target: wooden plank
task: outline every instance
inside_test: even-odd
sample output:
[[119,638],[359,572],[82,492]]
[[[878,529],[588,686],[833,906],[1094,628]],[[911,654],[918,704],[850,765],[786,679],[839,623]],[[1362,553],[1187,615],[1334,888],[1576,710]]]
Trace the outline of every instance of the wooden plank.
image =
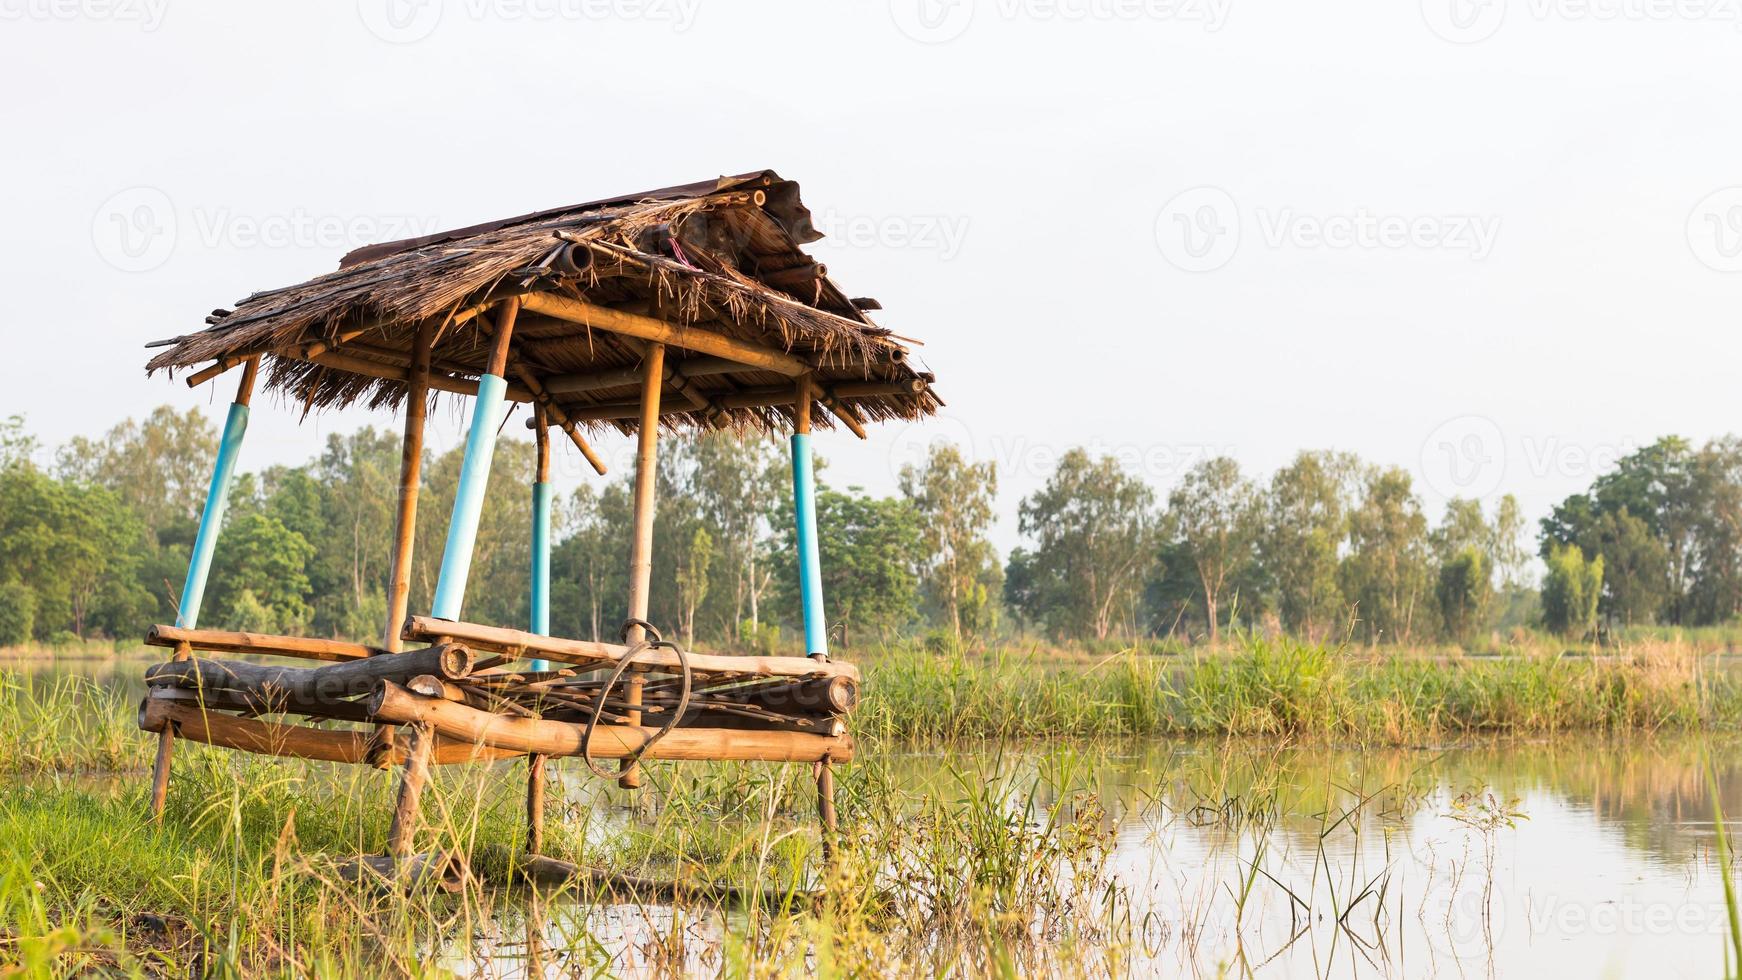
[[387,652],[380,648],[351,642],[248,632],[182,628],[158,623],[149,628],[144,641],[149,646],[174,647],[184,642],[194,649],[216,652],[249,653],[294,657],[327,661],[342,661],[359,659]]
[[[175,731],[181,736],[201,743],[260,754],[371,766],[369,755],[372,732],[346,729],[321,729],[237,717],[207,710],[183,701],[150,697],[143,699],[137,725],[147,732]],[[442,765],[489,761],[525,754],[466,741],[461,742],[441,738],[434,747],[430,763]],[[392,749],[379,762],[385,766],[405,760],[405,741],[396,740]]]
[[533,293],[523,297],[523,308],[528,311],[585,326],[670,345],[734,361],[752,367],[796,377],[810,372],[813,367],[799,357],[776,349],[738,340],[696,327],[685,327],[655,318],[601,306],[584,301],[547,293]]

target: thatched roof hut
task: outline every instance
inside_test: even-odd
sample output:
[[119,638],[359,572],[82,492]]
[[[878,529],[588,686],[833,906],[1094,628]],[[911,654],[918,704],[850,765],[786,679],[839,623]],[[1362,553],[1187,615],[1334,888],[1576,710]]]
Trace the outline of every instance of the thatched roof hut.
[[668,348],[660,421],[667,426],[741,426],[773,431],[790,428],[795,419],[794,379],[810,378],[821,405],[818,426],[924,417],[943,404],[930,388],[932,377],[909,364],[907,343],[869,319],[875,300],[849,298],[801,246],[819,238],[794,182],[763,171],[574,205],[356,250],[343,259],[337,271],[292,286],[255,293],[228,310],[215,310],[201,331],[157,343],[148,371],[201,367],[188,380],[194,385],[259,355],[266,384],[309,408],[346,405],[395,406],[403,399],[420,336],[429,339],[431,389],[472,393],[492,351],[490,317],[477,315],[508,297],[520,298],[520,316],[513,332],[508,398],[536,404],[573,425],[634,431],[639,370],[648,341]]

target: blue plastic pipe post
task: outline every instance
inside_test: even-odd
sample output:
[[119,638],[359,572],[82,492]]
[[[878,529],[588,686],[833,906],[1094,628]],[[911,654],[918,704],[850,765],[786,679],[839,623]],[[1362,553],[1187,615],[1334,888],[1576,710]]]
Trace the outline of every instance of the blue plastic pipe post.
[[798,432],[791,437],[793,484],[803,618],[806,650],[810,656],[826,657],[828,652],[818,541],[813,466],[809,432]]
[[243,379],[243,388],[228,412],[190,560],[178,610],[176,625],[181,628],[196,629],[212,560],[226,508],[240,446],[247,427],[250,411],[248,401],[256,363],[250,361]]
[[[532,485],[532,546],[531,563],[530,632],[542,635],[550,635],[550,543],[552,488],[549,482],[541,479]],[[531,666],[534,671],[546,671],[552,668],[546,660],[533,660]]]
[[459,620],[479,522],[493,457],[497,431],[503,421],[506,381],[498,375],[484,374],[480,378],[463,461],[431,611],[433,618]]

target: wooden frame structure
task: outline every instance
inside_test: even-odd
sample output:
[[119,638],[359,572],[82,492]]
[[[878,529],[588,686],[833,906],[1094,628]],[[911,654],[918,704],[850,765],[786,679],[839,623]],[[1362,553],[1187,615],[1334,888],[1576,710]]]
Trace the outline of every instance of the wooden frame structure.
[[[160,736],[151,794],[154,815],[164,810],[175,738],[276,755],[403,769],[385,860],[390,868],[446,867],[445,858],[414,855],[421,794],[430,766],[526,757],[528,848],[542,849],[547,759],[577,755],[602,776],[597,760],[619,760],[618,785],[635,788],[641,759],[798,761],[814,763],[826,852],[834,825],[832,764],[852,759],[854,745],[844,720],[858,699],[858,671],[829,657],[817,541],[810,440],[813,424],[842,426],[863,438],[867,421],[922,418],[942,404],[902,340],[869,320],[875,300],[847,298],[800,246],[817,238],[794,183],[766,171],[582,204],[359,250],[346,257],[337,272],[214,312],[202,331],[160,342],[149,371],[191,368],[190,386],[243,368],[222,439],[175,626],[153,626],[146,642],[174,650],[170,661],[150,667],[138,724]],[[388,617],[378,644],[200,629],[200,603],[257,380],[307,408],[357,403],[405,407],[404,445],[389,577]],[[659,430],[681,426],[789,431],[807,657],[719,656],[683,650],[648,623]],[[553,427],[602,475],[585,433],[606,427],[637,437],[627,620],[617,645],[549,636],[550,462]],[[535,438],[530,621],[524,630],[463,621],[468,572],[498,432],[516,405],[525,403]],[[429,616],[410,614],[410,574],[427,412],[436,391],[473,396],[465,452]],[[209,656],[242,653],[319,660],[318,666],[270,666]]]

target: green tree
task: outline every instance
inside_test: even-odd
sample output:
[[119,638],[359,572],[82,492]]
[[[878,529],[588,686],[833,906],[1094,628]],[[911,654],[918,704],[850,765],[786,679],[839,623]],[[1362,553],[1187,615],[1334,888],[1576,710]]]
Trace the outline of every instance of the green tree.
[[1414,633],[1428,587],[1430,568],[1427,522],[1407,471],[1395,468],[1373,471],[1366,478],[1363,499],[1350,516],[1349,552],[1340,569],[1343,593],[1355,602],[1369,639],[1408,643]]
[[1169,497],[1168,519],[1196,573],[1211,643],[1219,638],[1220,610],[1231,574],[1253,560],[1260,519],[1257,490],[1243,477],[1236,462],[1229,457],[1216,457],[1195,465]]
[[1155,524],[1153,491],[1142,481],[1124,472],[1112,456],[1092,460],[1081,448],[1068,450],[1045,486],[1021,502],[1019,531],[1033,542],[1033,549],[1023,554],[1025,588],[1020,600],[1029,604],[1024,615],[1060,636],[1092,632],[1097,639],[1107,638],[1122,613],[1133,612],[1154,553]]
[[299,633],[306,629],[313,611],[308,603],[311,586],[305,570],[316,549],[298,533],[285,527],[278,519],[255,510],[226,521],[216,547],[204,605],[211,615],[201,614],[204,621],[224,624],[228,628],[241,628],[244,621],[258,629],[269,618],[272,632]]
[[[851,486],[845,492],[822,488],[817,496],[819,558],[822,569],[824,606],[833,630],[838,630],[844,646],[867,633],[886,637],[912,624],[917,617],[919,568],[923,555],[918,516],[906,499],[874,498]],[[796,533],[790,513],[780,522],[784,545],[777,555],[778,580],[794,622],[801,618]]]
[[1288,629],[1317,642],[1344,614],[1346,605],[1337,579],[1341,548],[1348,535],[1348,521],[1362,467],[1352,454],[1325,452],[1301,452],[1292,462],[1275,473],[1264,496],[1264,526],[1259,542],[1260,561],[1272,582],[1282,623]]
[[1437,576],[1436,591],[1443,626],[1448,636],[1461,643],[1467,641],[1485,622],[1492,595],[1492,571],[1489,558],[1475,545],[1466,545],[1441,565]]
[[1548,556],[1542,594],[1542,613],[1545,627],[1558,634],[1570,636],[1585,636],[1595,627],[1599,597],[1603,589],[1604,559],[1599,554],[1587,561],[1577,544],[1556,547]]
[[992,462],[971,463],[953,444],[933,445],[923,467],[906,464],[900,474],[900,488],[919,516],[922,538],[927,557],[924,563],[926,589],[959,644],[967,634],[989,629],[992,624],[991,596],[999,575],[996,553],[986,535],[994,519],[993,505],[997,490],[996,465]]
[[196,524],[203,509],[218,441],[216,429],[197,408],[179,413],[167,405],[156,408],[142,423],[128,419],[97,440],[75,437],[58,454],[59,475],[75,482],[100,485],[110,490],[143,521],[146,527],[159,533],[179,525],[189,528]]
[[690,440],[687,451],[693,462],[690,491],[718,538],[719,557],[732,581],[730,624],[733,629],[747,617],[753,631],[760,626],[762,601],[769,587],[773,569],[769,559],[773,515],[790,500],[790,477],[787,465],[774,443],[764,436],[723,433],[707,434]]
[[714,556],[714,542],[706,527],[698,522],[693,525],[693,531],[687,547],[678,556],[675,578],[681,613],[681,624],[686,644],[695,644],[695,613],[709,591],[709,570]]

